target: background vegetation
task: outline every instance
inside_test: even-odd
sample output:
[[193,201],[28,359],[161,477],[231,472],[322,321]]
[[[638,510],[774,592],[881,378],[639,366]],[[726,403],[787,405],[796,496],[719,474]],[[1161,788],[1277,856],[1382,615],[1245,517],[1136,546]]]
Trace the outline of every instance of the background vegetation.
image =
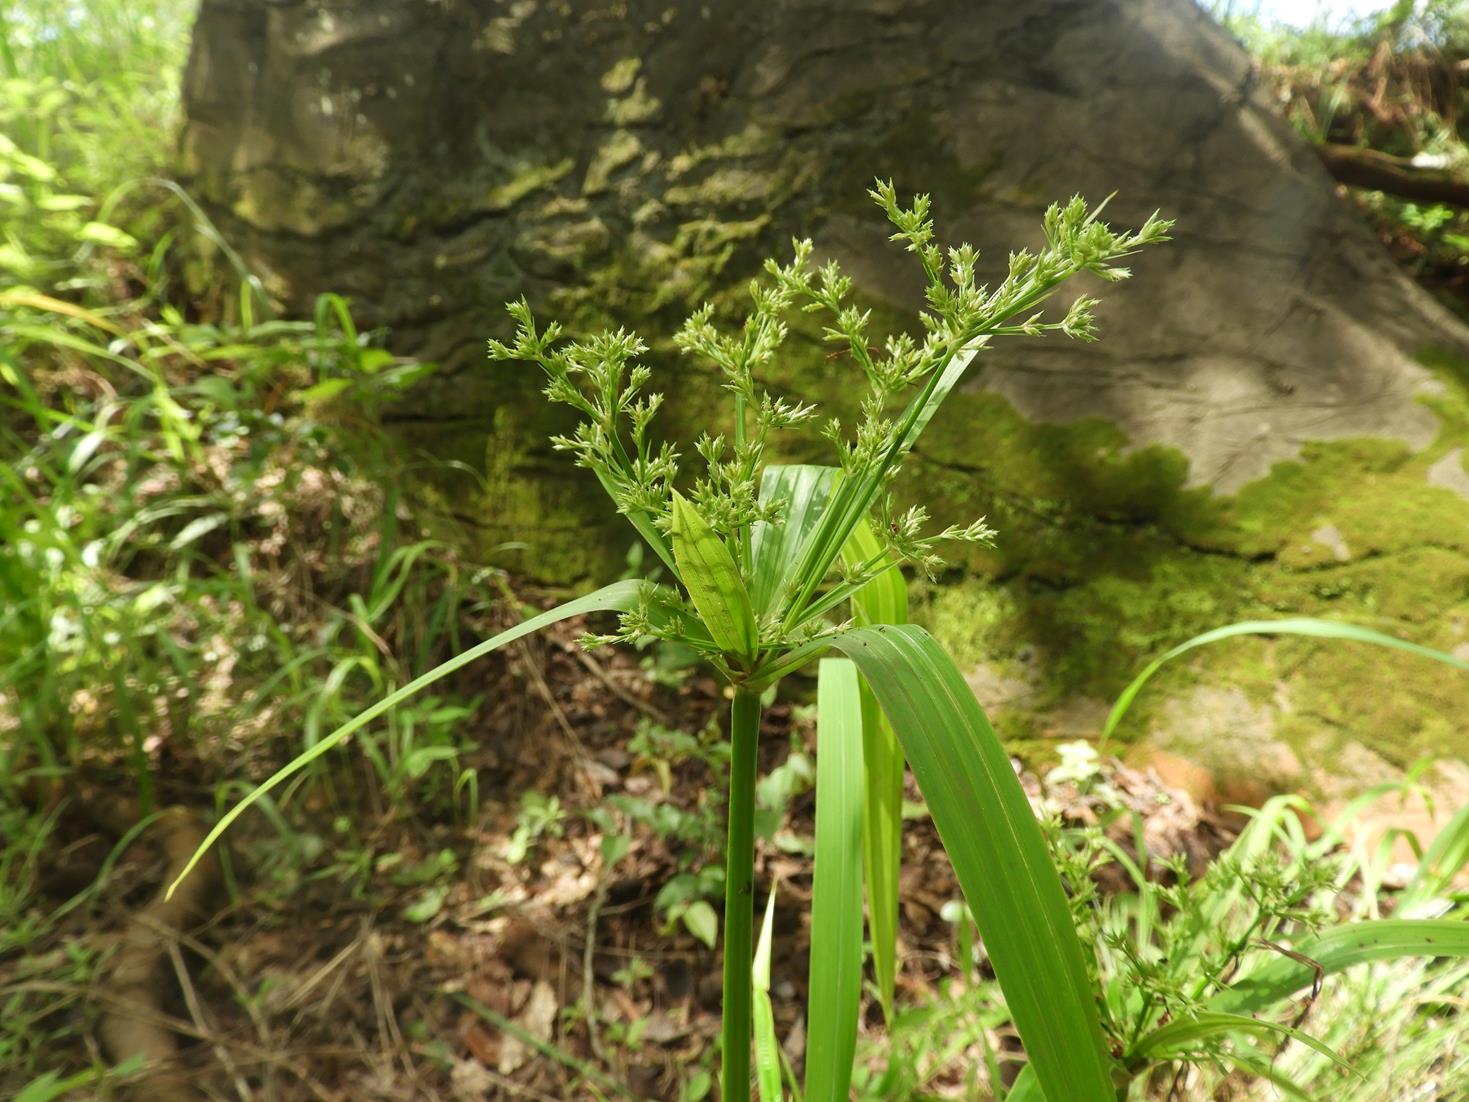
[[[719,852],[728,757],[719,688],[675,645],[609,657],[578,652],[574,628],[448,681],[387,715],[270,800],[222,858],[219,905],[185,938],[138,955],[134,936],[168,867],[208,817],[366,705],[542,602],[540,593],[456,554],[452,538],[415,517],[411,478],[424,461],[383,430],[382,409],[433,367],[395,355],[353,324],[351,303],[325,295],[309,317],[282,317],[169,171],[191,4],[20,0],[0,9],[0,912],[0,1095],[112,1097],[131,1086],[176,1097],[710,1097],[717,1027],[713,956],[724,877]],[[1028,782],[1074,894],[1078,927],[1096,939],[1098,976],[1121,1007],[1135,994],[1171,1009],[1199,1000],[1186,958],[1231,975],[1283,956],[1280,945],[1355,918],[1464,917],[1466,898],[1452,883],[1469,847],[1462,815],[1419,870],[1396,868],[1387,850],[1350,852],[1297,801],[1272,803],[1241,837],[1143,777],[1074,748],[1062,770]],[[1445,1099],[1469,1095],[1465,964],[1422,959],[1355,966],[1311,989],[1279,1020],[1312,1031],[1355,1070],[1286,1034],[1207,1038],[1138,1079],[1133,1097]],[[1469,54],[1469,10],[1453,0],[1397,8],[1349,31],[1285,32],[1225,11],[1290,116],[1311,141],[1372,149],[1453,181],[1469,170],[1461,64]],[[1015,1077],[1013,1028],[915,789],[908,792],[903,917],[907,954],[891,1029],[861,1035],[854,1091],[864,1100],[1003,1096]],[[811,846],[812,724],[798,690],[767,713],[756,823],[762,883],[781,880],[769,989],[781,1040],[799,1060]],[[1408,270],[1465,313],[1469,236],[1464,205],[1357,190],[1352,195]],[[164,1047],[149,1065],[108,1055],[117,1031]]]

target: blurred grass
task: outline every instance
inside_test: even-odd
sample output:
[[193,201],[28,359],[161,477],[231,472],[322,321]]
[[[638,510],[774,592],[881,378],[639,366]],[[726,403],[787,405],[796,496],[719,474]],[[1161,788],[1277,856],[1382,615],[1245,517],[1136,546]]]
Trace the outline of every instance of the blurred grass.
[[[348,302],[326,294],[310,318],[275,318],[239,263],[220,264],[220,236],[168,173],[193,4],[169,0],[144,5],[118,0],[23,0],[0,7],[0,873],[0,959],[49,961],[49,979],[83,986],[97,973],[98,957],[60,951],[101,880],[61,907],[41,886],[68,818],[76,818],[81,779],[135,793],[140,817],[166,802],[224,800],[228,778],[262,774],[461,644],[461,624],[487,614],[493,601],[484,579],[421,529],[401,485],[408,457],[379,429],[379,409],[433,367],[389,354],[377,334],[357,330]],[[350,825],[335,835],[281,814],[288,792],[272,807],[280,837],[250,853],[256,877],[285,889],[317,867],[338,870],[349,893],[363,889],[348,813],[368,804],[414,816],[447,817],[474,787],[458,763],[474,701],[449,690],[394,711],[363,736],[357,775],[344,785],[325,767],[307,778],[326,814]],[[88,1067],[71,1000],[15,993],[0,1001],[0,1095],[10,1096],[44,1074]]]

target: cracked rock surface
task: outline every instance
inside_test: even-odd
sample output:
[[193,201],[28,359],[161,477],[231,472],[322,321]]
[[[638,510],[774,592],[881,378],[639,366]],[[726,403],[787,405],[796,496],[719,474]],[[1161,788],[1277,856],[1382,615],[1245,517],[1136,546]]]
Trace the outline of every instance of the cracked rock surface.
[[[801,233],[843,263],[882,321],[911,317],[919,282],[863,193],[875,175],[933,196],[942,236],[981,245],[998,271],[1008,249],[1034,243],[1045,204],[1079,191],[1095,202],[1115,191],[1107,219],[1136,226],[1156,207],[1178,222],[1174,243],[1138,257],[1132,283],[1102,292],[1100,345],[1045,339],[996,345],[934,425],[905,494],[927,498],[942,522],[987,511],[1001,531],[1001,549],[966,562],[968,578],[931,593],[927,613],[974,662],[1048,670],[1031,706],[1004,706],[1017,732],[1045,739],[1048,713],[1112,695],[1142,658],[1229,618],[1307,613],[1349,618],[1451,649],[1469,627],[1469,476],[1465,467],[1469,333],[1397,270],[1256,87],[1247,56],[1189,0],[858,0],[770,4],[457,0],[204,0],[187,78],[181,158],[192,187],[277,295],[300,308],[325,289],[347,294],[367,323],[389,327],[393,347],[445,365],[395,412],[400,431],[434,451],[485,470],[488,489],[441,485],[445,509],[477,529],[485,547],[524,540],[511,565],[557,579],[607,574],[632,539],[608,521],[597,490],[543,444],[560,423],[540,405],[534,374],[488,369],[482,341],[507,330],[501,304],[520,295],[577,331],[628,324],[654,341],[674,432],[718,423],[717,389],[706,373],[656,342],[701,300],[734,309],[758,260]],[[1342,688],[1327,647],[1279,644],[1270,662],[1204,654],[1158,686],[1171,699],[1217,677],[1271,713],[1276,731],[1389,745],[1391,764],[1469,744],[1436,710],[1469,704],[1441,667],[1414,708],[1400,694],[1421,675],[1399,655],[1372,659],[1391,681],[1366,710],[1311,703],[1280,687],[1304,674]],[[844,364],[803,330],[774,383],[848,411]],[[1158,707],[1137,721],[1172,745],[1180,710]]]

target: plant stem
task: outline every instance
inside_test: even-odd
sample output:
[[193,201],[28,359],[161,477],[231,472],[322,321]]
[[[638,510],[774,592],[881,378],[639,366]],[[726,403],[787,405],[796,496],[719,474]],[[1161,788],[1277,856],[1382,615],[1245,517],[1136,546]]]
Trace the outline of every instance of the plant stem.
[[759,693],[737,688],[731,711],[731,764],[726,861],[726,892],[724,925],[723,1044],[722,1102],[749,1102],[753,939],[753,869],[754,847],[753,826],[760,712]]

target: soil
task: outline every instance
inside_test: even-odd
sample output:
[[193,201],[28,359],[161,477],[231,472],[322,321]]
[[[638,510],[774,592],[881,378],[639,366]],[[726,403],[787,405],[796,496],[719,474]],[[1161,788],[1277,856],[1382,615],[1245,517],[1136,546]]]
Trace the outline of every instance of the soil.
[[[713,1059],[719,1019],[718,955],[680,925],[666,927],[654,906],[659,890],[691,861],[718,859],[635,826],[628,851],[610,871],[603,865],[600,830],[586,813],[620,794],[688,811],[721,810],[712,768],[693,758],[667,772],[628,755],[628,738],[645,720],[692,733],[722,722],[728,705],[720,686],[697,670],[657,685],[634,653],[580,651],[575,622],[559,626],[512,655],[469,668],[458,688],[485,699],[473,722],[479,736],[459,762],[479,777],[478,813],[456,817],[448,799],[401,808],[381,803],[359,754],[341,753],[332,773],[280,806],[285,833],[265,814],[248,814],[228,838],[222,882],[203,921],[177,935],[156,923],[146,991],[136,985],[139,925],[178,859],[156,825],[125,847],[87,904],[71,910],[25,960],[0,961],[0,991],[44,985],[55,998],[62,1041],[48,1063],[83,1066],[115,1044],[108,1035],[129,1021],[155,1058],[131,1090],[139,1098],[259,1100],[685,1098]],[[780,832],[759,844],[757,883],[778,883],[772,987],[778,1031],[798,1068],[802,1057],[810,892],[811,794],[794,796]],[[913,1005],[958,982],[954,928],[941,914],[959,892],[929,821],[920,814],[905,826],[899,1004]],[[1113,763],[1106,776],[1145,817],[1157,854],[1186,851],[1197,869],[1228,840],[1229,830],[1152,774]],[[44,907],[57,906],[91,878],[112,845],[111,833],[75,802],[63,805],[65,853],[51,854]],[[762,732],[762,768],[773,769],[814,738],[798,679],[768,711]],[[556,797],[563,814],[518,863],[507,856],[523,791]],[[211,786],[189,778],[188,762],[159,763],[164,799],[209,807]],[[1034,802],[1086,822],[1097,810],[1070,785],[1048,786],[1025,774]],[[53,982],[67,955],[102,959],[90,982]],[[961,1097],[965,1058],[930,1085],[938,1096]],[[131,987],[117,983],[119,958],[134,953]],[[865,1005],[864,1036],[880,1031],[881,1010]],[[590,1088],[579,1064],[592,1064],[599,1094]]]

